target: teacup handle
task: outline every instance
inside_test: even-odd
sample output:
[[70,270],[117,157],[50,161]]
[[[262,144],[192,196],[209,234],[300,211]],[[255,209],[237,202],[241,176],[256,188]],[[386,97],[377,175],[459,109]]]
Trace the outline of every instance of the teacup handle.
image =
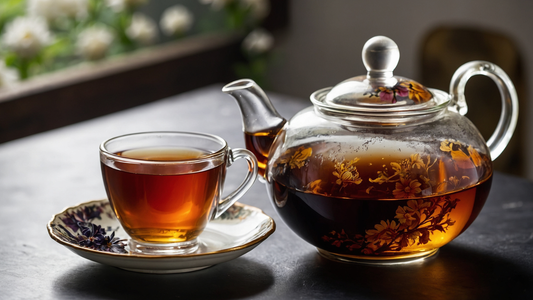
[[248,150],[238,148],[240,149],[229,149],[227,167],[231,166],[232,163],[238,159],[243,158],[247,161],[249,169],[245,178],[238,188],[223,199],[218,203],[216,211],[213,218],[217,218],[221,215],[239,199],[246,193],[256,180],[258,171],[258,167],[257,160],[254,154]]
[[501,94],[502,106],[499,122],[494,132],[487,142],[490,152],[492,160],[495,160],[503,151],[509,142],[516,127],[518,116],[518,99],[515,88],[507,74],[499,67],[492,63],[484,61],[472,61],[465,64],[458,68],[452,78],[450,85],[450,93],[452,97],[452,102],[450,109],[455,111],[464,116],[468,110],[464,95],[466,83],[472,76],[479,75],[485,75],[492,79],[496,84]]

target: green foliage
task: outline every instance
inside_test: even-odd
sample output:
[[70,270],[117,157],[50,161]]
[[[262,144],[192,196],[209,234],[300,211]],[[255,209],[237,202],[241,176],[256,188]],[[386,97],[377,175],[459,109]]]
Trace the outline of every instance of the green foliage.
[[0,0],[0,32],[3,32],[4,25],[17,16],[24,14],[25,4],[25,0]]
[[234,71],[237,76],[241,78],[248,78],[254,80],[256,83],[264,88],[268,88],[266,78],[266,74],[269,64],[269,59],[266,55],[261,57],[257,57],[249,60],[245,62],[236,63],[234,67]]
[[[83,19],[78,19],[67,17],[53,20],[47,24],[53,37],[53,43],[46,45],[35,57],[22,57],[6,48],[1,41],[7,25],[15,19],[26,15],[27,0],[0,0],[0,61],[4,61],[5,65],[18,70],[20,81],[36,75],[62,69],[83,62],[86,58],[81,56],[77,44],[81,33],[88,28],[97,25],[103,25],[112,31],[114,39],[107,51],[107,56],[117,55],[134,51],[142,46],[127,35],[127,28],[131,25],[133,13],[137,12],[137,7],[129,7],[120,12],[116,12],[106,5],[105,0],[88,0],[87,17]],[[240,1],[230,1],[220,10],[213,10],[211,6],[202,5],[198,6],[207,10],[201,18],[195,17],[195,33],[214,31],[236,31],[244,33],[250,32],[259,25],[260,21],[254,18],[250,7],[244,7]],[[268,52],[261,55],[250,55],[244,52],[246,60],[234,66],[234,71],[238,76],[252,78],[261,84],[265,84],[265,75],[270,61]],[[167,41],[171,39],[183,38],[187,34],[166,38]]]

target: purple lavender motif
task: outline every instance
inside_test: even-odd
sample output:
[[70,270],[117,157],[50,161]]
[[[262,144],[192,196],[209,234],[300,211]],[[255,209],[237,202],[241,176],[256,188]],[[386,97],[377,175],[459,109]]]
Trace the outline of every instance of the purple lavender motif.
[[[87,248],[102,251],[117,253],[128,253],[125,249],[124,239],[121,239],[115,236],[115,230],[108,237],[106,234],[106,229],[91,222],[95,219],[101,220],[102,207],[95,205],[91,206],[86,206],[76,211],[70,212],[66,212],[64,218],[60,218],[68,229],[59,224],[57,226],[62,230],[58,230],[69,242],[74,243]],[[112,230],[110,227],[108,230]]]

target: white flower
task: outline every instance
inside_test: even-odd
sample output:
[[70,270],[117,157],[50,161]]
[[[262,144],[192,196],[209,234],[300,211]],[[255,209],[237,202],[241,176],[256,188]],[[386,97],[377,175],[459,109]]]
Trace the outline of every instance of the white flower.
[[85,58],[91,60],[96,60],[105,57],[108,50],[110,46],[113,41],[114,37],[110,29],[103,25],[94,25],[85,29],[80,33],[78,37],[76,46],[79,54]]
[[165,10],[160,21],[160,25],[162,30],[166,35],[171,36],[180,35],[186,32],[191,29],[193,22],[194,18],[192,14],[185,6],[181,5],[175,5]]
[[28,0],[28,11],[29,15],[41,17],[45,19],[49,22],[52,22],[64,17],[70,18],[74,18],[80,20],[86,18],[88,15],[88,10],[89,4],[88,0]]
[[211,5],[211,8],[215,10],[219,10],[223,8],[228,4],[232,2],[234,0],[199,0],[200,2],[201,3],[207,5]]
[[[238,0],[238,5],[242,8],[249,11],[254,19],[259,20],[265,18],[269,14],[270,10],[270,2],[267,0]],[[225,7],[236,0],[199,0],[201,4],[210,5],[213,10],[219,10]]]
[[41,17],[48,21],[56,20],[60,16],[59,12],[53,4],[54,0],[28,0],[27,4],[28,6],[28,14],[31,16]]
[[129,38],[140,43],[141,44],[146,45],[150,44],[154,42],[158,36],[157,26],[153,20],[146,16],[140,13],[135,13],[132,17],[131,23],[126,30],[126,33]]
[[263,29],[258,28],[260,29],[256,29],[247,35],[243,41],[242,48],[249,53],[254,54],[261,54],[267,52],[272,49],[274,42],[274,38],[270,33]]
[[9,87],[15,83],[18,79],[18,74],[16,70],[11,68],[9,68],[5,65],[3,60],[0,60],[0,89]]
[[114,10],[116,12],[121,12],[125,10],[126,9],[131,9],[142,5],[147,3],[149,1],[147,0],[105,0],[107,6]]
[[37,55],[43,48],[51,43],[53,39],[46,23],[43,19],[35,17],[18,17],[6,25],[5,31],[2,40],[2,42],[7,49],[15,53],[22,58],[31,58]]
[[89,2],[88,0],[56,0],[55,3],[58,10],[60,10],[63,15],[71,18],[75,18],[79,20],[86,18],[88,16]]
[[270,2],[267,0],[240,0],[240,5],[244,7],[245,9],[249,9],[251,16],[256,20],[261,20],[265,18],[270,12]]

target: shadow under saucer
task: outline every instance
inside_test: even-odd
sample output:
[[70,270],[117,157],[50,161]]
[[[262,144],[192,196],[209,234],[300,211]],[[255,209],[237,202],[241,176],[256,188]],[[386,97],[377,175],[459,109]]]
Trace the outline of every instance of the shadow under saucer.
[[83,294],[92,299],[155,299],[160,298],[168,299],[172,298],[193,299],[230,299],[251,297],[268,289],[274,284],[274,277],[269,268],[262,264],[242,257],[235,260],[199,271],[189,273],[171,274],[162,275],[158,274],[146,274],[126,271],[105,265],[90,263],[85,264],[83,269],[73,269],[62,276],[55,283],[54,289],[59,295],[78,295]]

